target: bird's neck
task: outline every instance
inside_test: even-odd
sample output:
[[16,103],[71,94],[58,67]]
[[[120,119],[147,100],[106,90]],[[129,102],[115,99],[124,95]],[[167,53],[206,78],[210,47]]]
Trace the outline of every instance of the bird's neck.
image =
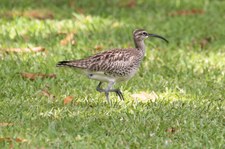
[[145,47],[144,40],[135,40],[134,38],[134,42],[136,49],[138,49],[140,53],[142,56],[143,58],[145,54]]

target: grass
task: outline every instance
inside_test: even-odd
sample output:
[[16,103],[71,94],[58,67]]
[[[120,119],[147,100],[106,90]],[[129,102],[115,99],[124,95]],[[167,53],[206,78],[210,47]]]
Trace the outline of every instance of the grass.
[[[128,0],[122,2],[117,0],[113,1],[93,1],[89,0],[72,2],[68,0],[46,1],[25,0],[22,2],[14,0],[2,0],[0,8],[0,49],[0,59],[1,63],[0,76],[0,123],[13,123],[13,126],[0,126],[0,148],[9,148],[12,144],[14,148],[216,148],[225,148],[225,116],[225,91],[225,47],[224,36],[225,2],[220,0],[201,0],[191,2],[187,0],[180,1],[154,0],[149,1],[139,0],[136,4]],[[98,82],[88,80],[85,76],[71,69],[60,69],[55,67],[56,63],[61,60],[77,59],[85,57],[98,52],[94,47],[99,46],[104,50],[116,47],[132,47],[133,43],[131,33],[136,28],[143,28],[152,33],[156,33],[165,37],[171,42],[167,44],[155,39],[150,39],[145,42],[147,47],[147,54],[138,73],[129,81],[116,85],[121,88],[125,96],[125,102],[120,102],[114,94],[110,96],[113,102],[112,106],[107,105],[104,94],[98,93],[95,89]],[[7,53],[2,49],[16,48],[37,47],[38,45],[46,48],[47,52],[41,53]],[[48,74],[53,73],[57,74],[57,79],[38,79],[31,81],[21,77],[20,72],[41,73]],[[132,94],[139,93],[143,91],[149,93],[153,91],[160,97],[155,102],[151,101],[145,103],[133,99]],[[42,13],[47,11],[54,14],[54,18],[41,20],[30,18],[20,14],[34,10]],[[65,46],[59,45],[64,35],[58,35],[59,31],[71,33],[75,31],[75,45],[69,44]],[[178,10],[203,10],[204,14],[176,15]],[[64,105],[63,101],[66,96],[73,96],[74,98],[70,104]],[[41,95],[41,90],[46,89],[56,98]],[[16,138],[26,139],[26,142],[16,141]],[[12,142],[6,140],[11,137]]]

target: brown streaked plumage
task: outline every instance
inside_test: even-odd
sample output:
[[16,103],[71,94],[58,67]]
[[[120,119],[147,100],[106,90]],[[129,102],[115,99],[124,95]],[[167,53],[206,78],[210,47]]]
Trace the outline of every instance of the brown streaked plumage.
[[[106,96],[107,101],[110,102],[109,97],[109,92],[115,92],[120,98],[120,99],[124,100],[123,96],[120,90],[118,89],[112,89],[112,88],[115,83],[123,81],[128,80],[135,74],[138,69],[141,62],[145,54],[145,50],[144,39],[148,38],[149,37],[155,37],[160,38],[168,42],[166,39],[158,35],[152,34],[147,33],[144,29],[138,29],[133,32],[133,36],[135,47],[136,48],[119,49],[115,49],[97,54],[84,59],[79,60],[65,61],[60,61],[57,65],[58,67],[63,66],[82,69],[85,70],[86,75],[91,79],[97,80],[100,81],[96,89],[100,92],[104,92]],[[102,89],[101,86],[102,82],[108,82],[108,86],[106,89]]]

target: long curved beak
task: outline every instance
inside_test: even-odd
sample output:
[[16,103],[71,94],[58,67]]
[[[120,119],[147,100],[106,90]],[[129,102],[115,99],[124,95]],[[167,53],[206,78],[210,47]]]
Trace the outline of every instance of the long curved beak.
[[159,38],[167,42],[168,44],[169,42],[169,41],[163,37],[155,34],[148,34],[148,36]]

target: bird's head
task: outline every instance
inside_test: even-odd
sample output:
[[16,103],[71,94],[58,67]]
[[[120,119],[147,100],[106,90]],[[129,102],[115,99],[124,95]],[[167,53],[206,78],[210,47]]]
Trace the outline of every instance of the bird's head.
[[154,37],[159,38],[167,42],[168,44],[168,40],[161,36],[155,34],[151,34],[146,31],[142,29],[136,29],[133,33],[133,38],[137,41],[141,41],[149,37]]

